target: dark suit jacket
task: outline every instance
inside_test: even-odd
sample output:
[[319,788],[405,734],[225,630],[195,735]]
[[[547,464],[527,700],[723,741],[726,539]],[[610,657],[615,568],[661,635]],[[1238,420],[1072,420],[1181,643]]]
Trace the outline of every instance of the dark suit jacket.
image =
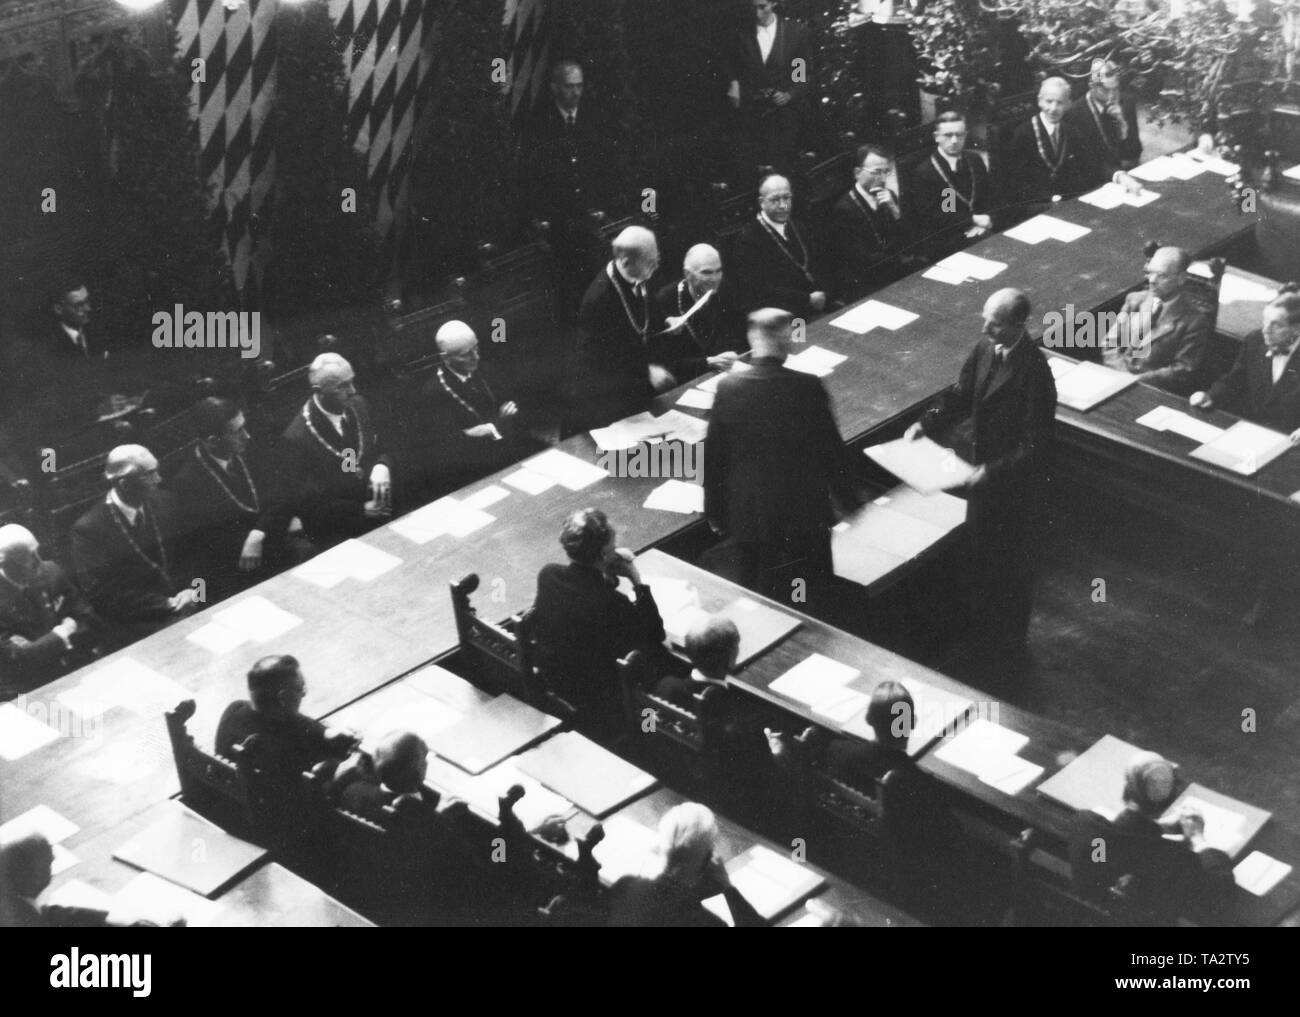
[[[667,368],[679,383],[684,383],[709,371],[707,358],[726,351],[743,352],[747,349],[745,316],[736,308],[734,289],[725,281],[705,305],[677,333],[651,336],[649,360]],[[654,330],[661,330],[667,316],[680,316],[695,303],[684,279],[669,284],[658,291],[655,297]]]
[[637,587],[635,604],[616,590],[598,569],[571,562],[566,565],[549,564],[540,571],[530,630],[537,649],[537,662],[549,682],[561,696],[578,707],[610,707],[617,700],[618,692],[614,662],[634,649],[649,650],[664,640],[664,627],[649,587]]
[[614,188],[620,176],[617,164],[619,154],[611,143],[611,123],[594,102],[585,99],[579,105],[574,125],[569,128],[549,92],[525,126],[520,138],[521,190],[529,215],[551,221],[563,235],[566,222],[592,209],[608,210],[616,199]]
[[256,733],[259,737],[256,763],[261,768],[279,777],[294,777],[310,769],[321,760],[342,758],[343,748],[328,740],[324,725],[309,717],[300,714],[284,719],[271,717],[254,709],[250,701],[240,700],[230,703],[219,720],[215,740],[215,749],[218,754],[229,759],[234,758],[234,748]]
[[898,196],[891,191],[894,207],[900,211],[900,219],[884,209],[873,210],[856,192],[856,184],[837,200],[830,213],[829,229],[836,297],[851,301],[898,278],[901,272],[899,256],[909,241],[908,225],[902,217]]
[[[298,515],[310,540],[324,547],[364,533],[373,526],[364,513],[364,503],[370,498],[369,474],[376,463],[390,464],[364,398],[358,396],[346,407],[342,437],[311,398],[303,405],[311,424],[300,409],[283,432],[279,446],[277,483],[269,523],[276,533],[285,531],[289,519]],[[345,471],[345,465],[356,467]]]
[[788,369],[774,360],[760,358],[744,373],[727,375],[719,384],[705,441],[704,460],[705,513],[710,522],[725,530],[737,542],[778,543],[788,537],[824,535],[834,520],[830,494],[842,492],[851,475],[826,390],[819,378]]
[[7,412],[19,442],[25,450],[62,439],[79,429],[94,424],[100,403],[113,387],[107,350],[92,329],[86,330],[87,352],[78,348],[56,320],[49,320],[32,339],[14,341],[6,352]]
[[[1204,374],[1210,349],[1211,329],[1207,317],[1196,308],[1184,293],[1162,304],[1159,318],[1148,334],[1142,333],[1152,304],[1149,290],[1128,294],[1122,309],[1118,330],[1119,346],[1105,348],[1104,358],[1107,365],[1139,375],[1142,381],[1172,393],[1186,396],[1199,389],[1205,382]],[[1132,329],[1130,315],[1138,315],[1139,328]]]
[[728,264],[731,277],[736,282],[740,308],[745,314],[760,307],[776,307],[807,320],[813,313],[808,302],[811,292],[827,290],[817,271],[818,247],[808,227],[792,218],[787,227],[787,241],[783,243],[775,237],[756,219],[746,224],[733,240]]
[[[404,459],[411,487],[427,495],[458,489],[517,460],[520,456],[512,427],[499,419],[499,408],[511,398],[481,367],[465,382],[447,367],[430,374],[409,411],[406,439],[408,452]],[[467,437],[464,430],[486,423],[496,424],[503,439]]]
[[1074,888],[1084,895],[1104,902],[1109,889],[1127,876],[1126,896],[1132,906],[1171,923],[1181,916],[1194,917],[1209,910],[1233,891],[1231,860],[1221,851],[1210,848],[1196,854],[1185,842],[1165,840],[1157,823],[1128,808],[1112,822],[1091,811],[1077,815],[1069,844]]
[[1050,206],[1055,194],[1067,199],[1092,190],[1110,180],[1100,161],[1100,155],[1066,118],[1059,127],[1061,142],[1064,152],[1057,152],[1058,160],[1050,166],[1040,155],[1034,123],[1041,120],[1036,114],[1014,130],[1006,156],[1006,170],[1015,212],[1023,216],[1037,214]]
[[[934,256],[942,257],[966,245],[965,230],[972,228],[972,214],[991,215],[997,206],[990,177],[983,159],[976,153],[964,151],[959,158],[958,169],[954,175],[944,155],[935,151],[918,162],[913,172],[908,207],[915,216],[919,232]],[[954,187],[956,194],[950,196],[946,192],[949,187]],[[940,163],[944,175],[935,166],[936,161]]]
[[[765,63],[762,58],[756,34],[756,25],[752,22],[733,36],[730,49],[728,68],[729,79],[740,83],[742,109],[753,107],[762,110],[773,108],[760,94],[765,90],[785,91],[791,95],[791,101],[786,108],[810,100],[813,77],[811,40],[805,26],[778,15],[774,43]],[[795,59],[803,60],[802,81],[794,80]]]
[[176,617],[167,602],[191,578],[183,575],[176,562],[171,536],[174,530],[174,513],[171,499],[164,493],[158,493],[147,501],[143,534],[134,538],[144,556],[131,546],[121,528],[127,524],[116,508],[104,500],[95,505],[74,524],[71,535],[71,554],[75,577],[97,613],[107,621],[116,625],[136,627],[135,637],[166,624]]
[[1244,340],[1232,368],[1210,388],[1208,393],[1217,407],[1267,427],[1289,433],[1300,427],[1300,353],[1293,354],[1277,384],[1273,384],[1271,359],[1267,355],[1263,332],[1256,331]]
[[1120,100],[1121,112],[1127,128],[1127,137],[1121,140],[1117,127],[1109,117],[1096,111],[1086,94],[1073,103],[1065,118],[1085,146],[1096,153],[1101,172],[1108,181],[1118,171],[1131,169],[1140,162],[1142,150],[1135,100],[1131,95],[1122,94]]
[[[601,426],[646,408],[653,393],[649,379],[647,342],[637,329],[645,322],[649,331],[652,312],[648,287],[644,296],[639,296],[615,268],[611,282],[607,265],[593,280],[583,296],[578,313],[578,372],[574,402],[586,427]],[[631,310],[635,326],[625,310],[624,301]]]
[[[79,664],[78,648],[92,644],[99,621],[83,595],[69,580],[59,565],[43,561],[31,583],[21,588],[4,577],[0,577],[0,699],[34,688],[63,674]],[[66,617],[72,617],[78,621],[79,630],[70,649],[52,629]],[[12,642],[15,636],[25,639],[28,645],[19,647]]]
[[[615,927],[659,928],[664,927],[722,927],[726,924],[700,905],[700,892],[684,892],[668,882],[639,876],[623,876],[611,887],[608,894],[609,925]],[[733,886],[725,890],[725,897],[736,927],[763,927],[763,919]]]

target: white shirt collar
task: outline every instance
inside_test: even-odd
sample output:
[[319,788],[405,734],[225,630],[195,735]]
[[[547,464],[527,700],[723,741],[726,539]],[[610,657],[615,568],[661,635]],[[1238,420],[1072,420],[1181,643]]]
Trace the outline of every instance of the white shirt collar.
[[861,184],[855,182],[854,186],[860,196],[866,201],[873,211],[877,209],[878,203],[876,198],[862,187]]
[[710,685],[722,685],[726,683],[723,680],[715,679],[708,676],[697,668],[692,670],[689,678],[692,682]]
[[108,502],[122,512],[126,519],[129,525],[134,525],[138,514],[141,510],[140,507],[134,507],[126,504],[120,497],[116,488],[114,487],[109,490],[107,497]]
[[561,116],[561,118],[567,122],[571,116],[576,122],[576,118],[579,108],[580,107],[575,107],[571,110],[567,110],[557,102],[556,107]]
[[342,436],[343,431],[343,414],[335,414],[324,409],[321,405],[317,396],[313,394],[312,398],[317,409],[330,420],[336,431]]
[[763,220],[783,238],[786,238],[786,228],[787,224],[776,223],[767,216],[765,212],[759,211]]
[[616,260],[611,263],[618,274],[628,286],[632,288],[634,292],[640,294],[644,292],[644,283],[638,282],[631,280]]
[[1060,128],[1060,124],[1053,124],[1047,121],[1041,112],[1038,116],[1043,127],[1050,138],[1056,136]]

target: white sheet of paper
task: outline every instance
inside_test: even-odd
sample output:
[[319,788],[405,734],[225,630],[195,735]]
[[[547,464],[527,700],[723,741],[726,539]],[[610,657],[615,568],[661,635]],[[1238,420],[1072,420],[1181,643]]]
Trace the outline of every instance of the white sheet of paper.
[[1171,179],[1174,175],[1170,165],[1172,160],[1167,156],[1162,155],[1128,171],[1130,175],[1140,180],[1151,182],[1159,182]]
[[247,635],[214,622],[212,622],[195,630],[187,635],[186,639],[216,655],[225,654],[247,641]]
[[635,447],[642,441],[640,437],[615,424],[604,427],[592,429],[589,433],[591,437],[600,451],[618,451]]
[[581,490],[607,477],[606,472],[601,468],[562,451],[552,448],[524,462],[524,469],[550,477],[566,488],[572,491]]
[[987,772],[995,776],[1007,773],[1013,765],[1008,759],[1017,754],[1028,742],[1028,737],[981,718],[976,718],[955,736],[935,751],[935,757],[979,777]]
[[704,508],[704,492],[702,486],[675,479],[669,479],[653,490],[644,502],[645,508],[684,514],[702,513]]
[[715,396],[715,391],[707,391],[700,387],[685,390],[677,401],[677,405],[706,411],[712,408]]
[[1240,172],[1240,166],[1222,158],[1216,154],[1203,152],[1197,148],[1188,152],[1187,156],[1200,162],[1204,165],[1207,171],[1226,177],[1233,176]]
[[38,721],[11,703],[0,705],[0,757],[12,762],[45,745],[60,737],[58,731]]
[[1266,895],[1292,871],[1292,866],[1259,851],[1255,849],[1233,868],[1234,880],[1239,886],[1257,896],[1262,897]]
[[1051,237],[1052,233],[1042,221],[1043,216],[1036,216],[1020,223],[1006,230],[1003,236],[1028,244],[1035,245]]
[[80,860],[76,855],[61,844],[52,844],[53,859],[51,869],[52,875],[57,875],[78,864]]
[[1042,220],[1051,237],[1064,243],[1072,243],[1091,232],[1091,228],[1081,225],[1072,223],[1052,216],[1043,215],[1038,217]]
[[102,707],[121,706],[143,716],[156,715],[175,706],[191,696],[187,690],[170,679],[128,657],[123,657],[95,669],[85,676],[77,689],[71,691],[73,708],[77,709],[76,704],[96,702]]
[[1168,170],[1173,179],[1184,180],[1189,180],[1206,172],[1207,168],[1205,163],[1190,158],[1184,153],[1179,153],[1169,156]]
[[937,264],[932,266],[922,273],[924,278],[942,282],[951,285],[960,285],[968,280],[967,276],[942,267]]
[[1014,755],[1004,757],[988,765],[979,775],[980,780],[1005,794],[1013,796],[1020,793],[1043,774],[1045,768]]
[[828,374],[836,367],[848,358],[844,355],[836,353],[815,345],[804,348],[797,354],[788,358],[785,366],[798,370],[803,370],[820,375]]
[[867,456],[921,494],[931,494],[937,491],[954,489],[966,481],[974,471],[974,467],[964,461],[952,450],[940,446],[925,436],[912,440],[904,438],[863,449]]
[[0,841],[35,833],[43,834],[51,844],[57,844],[78,832],[79,826],[45,804],[40,804],[0,825]]
[[1278,294],[1276,289],[1228,270],[1222,277],[1220,287],[1219,300],[1221,304],[1241,302],[1246,303],[1268,303]]
[[1126,191],[1123,195],[1123,200],[1125,204],[1133,207],[1143,207],[1159,199],[1161,195],[1157,192],[1144,188],[1136,194],[1131,194]]
[[1206,842],[1209,846],[1225,849],[1234,844],[1241,838],[1247,818],[1242,814],[1220,806],[1212,804],[1192,795],[1187,795],[1179,809],[1185,807],[1200,814],[1205,821],[1204,834]]
[[1242,420],[1223,431],[1221,435],[1190,452],[1193,457],[1212,461],[1243,475],[1251,475],[1291,447],[1287,436],[1256,424]]
[[510,492],[499,485],[494,484],[488,486],[461,500],[461,504],[474,510],[482,510],[508,497]]
[[557,483],[555,479],[544,474],[527,469],[522,469],[506,477],[502,478],[504,483],[530,495],[536,495],[548,490]]
[[244,633],[255,642],[262,643],[278,638],[302,623],[302,619],[282,609],[261,595],[254,595],[245,598],[237,603],[214,614],[213,620],[227,627]]
[[819,701],[813,708],[814,712],[830,719],[838,724],[843,725],[859,715],[864,714],[872,698],[867,694],[846,688],[841,690],[844,694],[837,698],[829,698]]
[[837,703],[844,699],[846,691],[844,687],[860,674],[859,670],[817,653],[813,653],[769,685],[769,690],[786,696],[814,708],[823,703]]
[[50,894],[47,903],[57,906],[82,908],[110,912],[113,907],[113,899],[109,894],[78,879],[70,879]]
[[831,321],[831,325],[859,334],[865,334],[877,327],[895,331],[918,319],[918,314],[876,300],[870,299],[852,308]]
[[462,720],[464,715],[461,711],[431,696],[421,696],[418,700],[389,709],[367,724],[365,733],[368,750],[373,751],[374,745],[388,733],[395,730],[407,730],[419,735],[428,745],[436,741],[436,735]]
[[706,436],[708,424],[706,420],[683,413],[674,409],[664,414],[662,419],[672,416],[672,428],[666,435],[665,440],[680,442],[686,444],[695,444],[703,441]]
[[939,261],[936,265],[976,280],[990,280],[1008,268],[1007,264],[973,255],[967,252],[959,251]]
[[187,926],[203,926],[212,924],[223,908],[218,901],[209,900],[188,889],[161,878],[150,872],[142,872],[113,897],[112,912],[143,917],[164,924],[176,916],[184,916]]
[[593,856],[600,864],[600,878],[611,883],[626,875],[638,875],[644,869],[658,841],[657,831],[648,828],[620,814],[616,814],[603,821],[605,836],[593,851]]
[[1204,443],[1212,440],[1223,433],[1223,429],[1170,407],[1158,407],[1137,418],[1136,422],[1156,430],[1176,433],[1199,443]]
[[1124,189],[1113,182],[1106,184],[1094,191],[1080,196],[1079,201],[1106,210],[1112,210],[1124,204]]
[[[1054,368],[1053,372],[1056,382],[1058,403],[1073,407],[1083,412],[1137,382],[1136,376],[1091,362],[1080,362],[1068,366],[1063,370]],[[1053,362],[1063,362],[1056,358],[1052,358]]]
[[446,533],[453,537],[462,538],[494,522],[496,517],[462,502],[450,513],[445,522]]

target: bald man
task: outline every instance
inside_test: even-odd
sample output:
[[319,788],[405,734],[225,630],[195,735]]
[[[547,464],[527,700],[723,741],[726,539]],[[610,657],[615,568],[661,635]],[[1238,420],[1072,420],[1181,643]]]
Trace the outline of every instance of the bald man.
[[1066,115],[1071,106],[1071,87],[1063,77],[1048,77],[1041,85],[1038,96],[1039,112],[1014,131],[1004,158],[1011,188],[1014,213],[1024,217],[1048,211],[1056,201],[1074,197],[1098,187],[1112,179],[1132,190],[1140,187],[1124,173],[1108,173],[1102,161],[1102,153],[1085,139],[1067,119]]
[[0,702],[59,677],[92,658],[99,622],[86,599],[55,562],[41,560],[37,539],[25,528],[16,524],[0,525]]
[[730,256],[731,272],[739,288],[742,309],[747,312],[761,308],[779,308],[798,318],[808,319],[823,312],[827,306],[827,286],[821,278],[818,260],[820,254],[810,228],[792,215],[794,198],[789,179],[778,174],[770,174],[761,181],[758,192],[759,213],[736,236]]
[[308,539],[322,549],[345,539],[358,536],[392,516],[391,465],[365,399],[356,392],[354,371],[346,359],[335,353],[322,353],[310,365],[308,379],[313,391],[281,436],[274,528],[279,529],[280,519],[295,516],[301,519]]
[[648,286],[659,265],[659,251],[654,232],[639,226],[628,226],[612,242],[611,258],[587,288],[579,308],[577,347],[578,370],[572,397],[574,419],[583,428],[597,427],[645,409],[654,391],[668,385],[663,369],[649,361],[649,336],[654,316]]
[[[1071,873],[1075,888],[1084,895],[1104,903],[1113,899],[1108,892],[1123,880],[1123,896],[1128,906],[1143,916],[1171,923],[1179,918],[1204,916],[1234,890],[1230,857],[1206,842],[1204,817],[1192,809],[1163,819],[1181,789],[1173,766],[1155,753],[1145,752],[1133,758],[1125,768],[1123,792],[1124,809],[1112,820],[1089,810],[1078,814],[1070,840]],[[1168,839],[1165,834],[1178,834],[1178,839]]]
[[112,626],[115,637],[125,642],[142,638],[201,606],[200,596],[207,596],[204,587],[192,585],[193,576],[186,575],[176,555],[174,506],[171,498],[159,489],[158,462],[148,449],[138,445],[122,445],[109,452],[105,465],[105,478],[112,484],[105,498],[90,509],[73,525],[70,542],[74,574],[98,614]]
[[1121,68],[1111,61],[1096,58],[1091,65],[1088,93],[1073,103],[1065,118],[1075,134],[1087,148],[1098,153],[1102,171],[1109,178],[1118,172],[1130,170],[1141,162],[1142,147],[1137,119],[1135,98],[1121,88]]
[[[674,384],[684,383],[711,370],[727,370],[746,346],[744,318],[736,311],[733,287],[727,282],[719,252],[709,244],[697,244],[689,249],[684,257],[682,278],[661,288],[655,298],[655,326],[663,330],[650,338],[650,361],[662,366]],[[705,303],[689,313],[706,296]]]
[[791,340],[791,315],[776,308],[764,308],[749,315],[750,371],[725,376],[718,386],[705,443],[704,464],[705,514],[713,530],[734,542],[740,561],[740,581],[750,588],[788,603],[796,591],[808,593],[810,604],[824,590],[831,574],[830,527],[837,519],[832,500],[844,507],[854,502],[851,467],[834,418],[828,393],[820,379],[785,367]]
[[1181,248],[1167,246],[1156,250],[1145,266],[1147,289],[1128,294],[1119,318],[1106,337],[1103,358],[1107,366],[1137,375],[1141,381],[1178,395],[1189,396],[1209,380],[1206,376],[1212,332],[1208,318],[1185,292],[1190,258]]
[[480,363],[478,338],[472,329],[462,321],[446,322],[434,337],[441,359],[415,399],[407,439],[411,446],[413,500],[422,502],[438,494],[456,490],[519,459],[523,453],[515,426],[519,409],[494,380],[489,379]]
[[1008,288],[992,293],[983,307],[983,336],[968,356],[955,384],[940,396],[907,433],[912,439],[923,434],[941,442],[954,424],[966,419],[971,420],[973,476],[960,485],[968,499],[967,517],[973,546],[973,637],[980,652],[992,655],[987,664],[1023,652],[1031,610],[1035,555],[1046,509],[1046,484],[1053,439],[1057,388],[1045,357],[1026,331],[1031,304],[1023,292]]

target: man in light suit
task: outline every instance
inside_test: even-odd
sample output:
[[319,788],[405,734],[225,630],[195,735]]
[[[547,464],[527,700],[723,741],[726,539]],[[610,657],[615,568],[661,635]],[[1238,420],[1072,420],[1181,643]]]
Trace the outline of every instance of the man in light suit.
[[934,124],[935,151],[916,165],[912,175],[912,189],[909,204],[932,256],[937,260],[988,235],[993,227],[992,212],[995,206],[990,177],[982,157],[977,153],[966,151],[967,127],[963,114],[956,111],[948,111],[939,115]]
[[1073,103],[1065,118],[1077,137],[1092,151],[1098,154],[1101,170],[1108,180],[1117,172],[1130,170],[1140,163],[1142,147],[1137,120],[1136,102],[1131,94],[1122,91],[1120,69],[1108,60],[1096,59],[1091,64],[1089,91]]
[[811,109],[812,47],[806,28],[776,14],[774,0],[751,0],[756,20],[753,26],[737,33],[731,44],[727,98],[738,114],[737,156],[740,180],[746,185],[758,166],[766,164],[791,173],[803,123]]
[[1128,294],[1119,319],[1107,336],[1102,358],[1108,367],[1138,375],[1141,381],[1178,395],[1191,395],[1202,383],[1210,346],[1211,328],[1205,314],[1195,307],[1186,292],[1186,273],[1190,260],[1185,251],[1175,247],[1162,247],[1155,252],[1145,267],[1148,289]]
[[1030,300],[1019,290],[1003,289],[990,296],[983,309],[984,335],[967,358],[955,385],[944,393],[906,433],[912,439],[923,434],[938,439],[953,424],[967,417],[972,420],[974,473],[960,485],[968,497],[968,517],[973,547],[973,635],[979,649],[993,654],[993,659],[1023,652],[1031,612],[1035,554],[1045,512],[1047,473],[1052,446],[1056,401],[1056,385],[1044,355],[1027,334]]
[[753,354],[749,371],[725,376],[718,387],[704,448],[705,514],[714,532],[728,536],[740,552],[742,584],[783,601],[791,596],[794,581],[801,580],[810,600],[824,589],[832,573],[830,526],[836,521],[833,500],[846,506],[856,501],[851,467],[835,421],[828,394],[820,379],[784,367],[791,340],[791,314],[774,308],[764,308],[749,315],[749,343]]
[[730,254],[731,274],[738,287],[741,307],[746,313],[761,308],[780,308],[799,318],[808,319],[826,310],[828,301],[827,288],[818,269],[818,248],[808,226],[792,217],[793,195],[788,178],[772,173],[763,179],[758,190],[759,214],[735,236]]
[[1206,391],[1192,393],[1191,405],[1205,409],[1218,408],[1291,435],[1293,440],[1300,441],[1300,360],[1294,353],[1300,342],[1300,293],[1285,288],[1263,310],[1261,330],[1253,333],[1244,340],[1232,368]]
[[862,145],[857,151],[854,173],[855,184],[832,206],[829,222],[829,246],[832,252],[837,298],[849,303],[899,278],[903,272],[901,254],[909,239],[908,229],[897,194],[886,185],[894,162],[888,153],[875,145]]

